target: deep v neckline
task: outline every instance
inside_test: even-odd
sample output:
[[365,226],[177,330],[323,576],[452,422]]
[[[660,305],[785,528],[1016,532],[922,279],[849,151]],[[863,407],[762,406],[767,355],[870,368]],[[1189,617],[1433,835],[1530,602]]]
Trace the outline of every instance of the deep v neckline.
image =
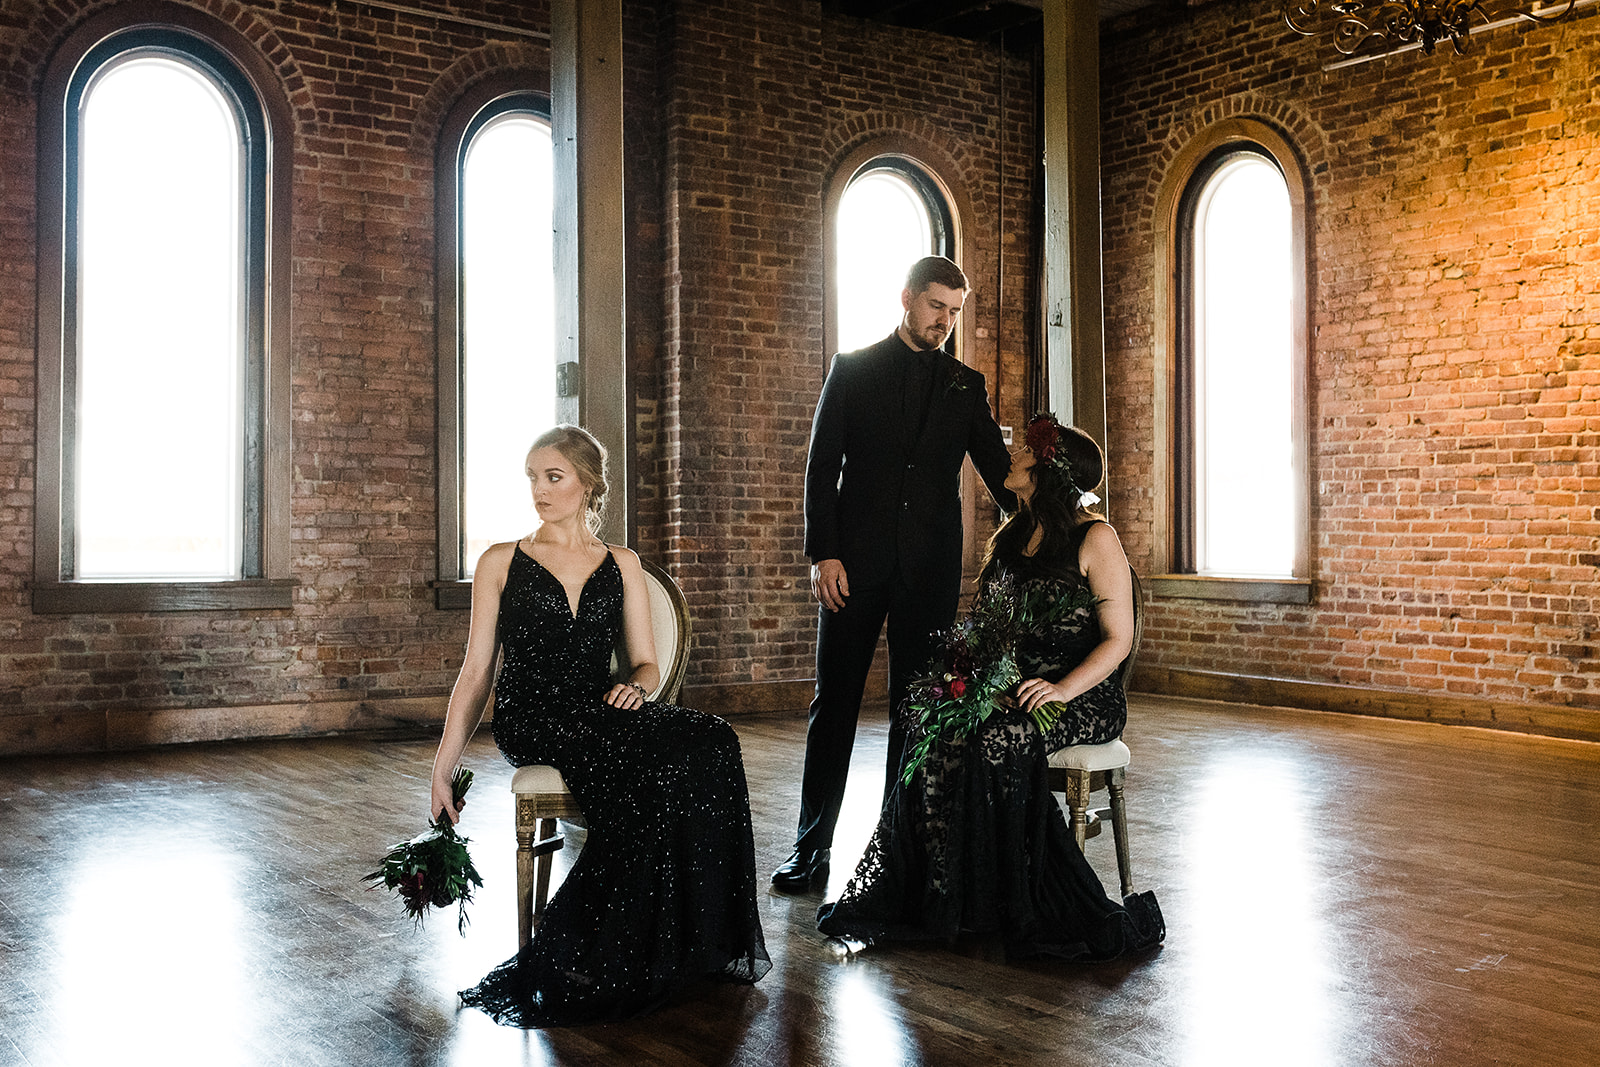
[[607,545],[605,556],[585,578],[579,588],[576,607],[574,606],[570,592],[558,576],[523,547],[519,540],[516,549],[551,579],[562,591],[564,600],[567,606],[570,621],[576,621],[580,616],[584,597],[591,582],[614,556]]

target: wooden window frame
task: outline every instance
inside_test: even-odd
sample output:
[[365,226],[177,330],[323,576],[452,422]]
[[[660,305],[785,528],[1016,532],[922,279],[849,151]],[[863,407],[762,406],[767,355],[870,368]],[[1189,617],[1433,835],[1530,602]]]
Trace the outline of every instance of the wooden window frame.
[[[1184,147],[1175,158],[1157,197],[1156,240],[1162,266],[1156,273],[1155,390],[1156,519],[1154,533],[1155,567],[1160,571],[1148,581],[1154,596],[1270,603],[1306,604],[1312,601],[1309,382],[1310,356],[1309,297],[1312,278],[1310,188],[1299,154],[1280,131],[1258,118],[1236,118],[1213,124]],[[1292,576],[1282,578],[1194,574],[1192,440],[1194,427],[1188,306],[1192,247],[1187,206],[1195,190],[1207,180],[1217,161],[1241,149],[1261,156],[1275,165],[1285,180],[1291,209],[1291,421],[1295,538]]]
[[[957,167],[933,146],[899,132],[880,135],[857,146],[840,159],[823,189],[824,255],[824,375],[838,349],[837,216],[842,197],[856,176],[881,167],[894,169],[910,178],[938,212],[938,224],[943,228],[941,253],[967,270],[972,260],[965,220],[975,217],[971,199],[965,187],[953,178]],[[963,575],[968,578],[976,576],[982,547],[975,538],[977,489],[972,465],[963,464],[960,489],[963,530]],[[977,317],[969,310],[958,317],[957,324],[943,350],[963,362],[976,345]],[[893,311],[886,309],[886,321]]]
[[[292,117],[274,70],[240,32],[204,12],[163,0],[144,0],[107,9],[88,19],[64,39],[47,64],[39,97],[37,184],[39,210],[37,391],[34,575],[30,585],[34,613],[46,614],[289,608],[295,583],[289,574],[289,366],[288,335]],[[119,54],[138,47],[164,50],[215,73],[237,100],[248,135],[245,262],[246,310],[241,323],[246,333],[243,546],[243,571],[237,579],[74,579],[72,488],[78,268],[76,241],[77,110],[83,89],[95,71]]]
[[462,237],[461,184],[466,151],[478,129],[499,115],[512,111],[530,111],[552,120],[548,78],[540,75],[503,73],[475,84],[454,103],[441,124],[436,154],[436,309],[438,478],[437,517],[437,577],[433,584],[437,609],[462,610],[470,609],[472,581],[462,558],[462,460],[463,390],[465,359],[460,313],[462,277],[461,266]]
[[[940,170],[924,161],[916,146],[899,137],[886,137],[870,142],[848,155],[836,170],[825,191],[825,346],[828,359],[838,350],[838,283],[836,262],[838,253],[836,226],[840,203],[852,183],[859,177],[876,170],[892,170],[914,184],[930,210],[939,250],[933,254],[943,255],[959,264],[965,262],[962,220],[966,206],[964,197],[958,199],[954,186],[941,175]],[[960,347],[968,347],[973,339],[968,326],[972,316],[961,316],[960,326],[947,341],[944,350],[960,359]]]

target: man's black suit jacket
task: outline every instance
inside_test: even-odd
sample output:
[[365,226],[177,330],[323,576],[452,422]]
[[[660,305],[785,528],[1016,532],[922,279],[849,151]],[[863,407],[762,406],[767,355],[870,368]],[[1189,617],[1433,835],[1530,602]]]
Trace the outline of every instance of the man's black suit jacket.
[[1015,496],[1003,484],[1009,469],[1009,452],[990,410],[984,376],[943,352],[933,353],[937,365],[921,426],[901,417],[903,362],[916,357],[896,334],[863,350],[836,355],[822,391],[814,420],[807,465],[805,496],[805,552],[813,562],[837,557],[851,581],[883,581],[896,574],[907,584],[945,583],[959,592],[963,535],[960,500],[960,470],[967,454],[998,504],[1008,512],[1017,506]]

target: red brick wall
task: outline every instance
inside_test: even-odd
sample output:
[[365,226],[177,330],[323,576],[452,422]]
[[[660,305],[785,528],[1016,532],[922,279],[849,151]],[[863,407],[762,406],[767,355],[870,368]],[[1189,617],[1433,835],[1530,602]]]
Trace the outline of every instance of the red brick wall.
[[1600,175],[1600,18],[1592,11],[1557,27],[1510,27],[1473,37],[1472,56],[1413,54],[1326,73],[1321,64],[1338,57],[1328,40],[1293,37],[1271,2],[1218,4],[1170,28],[1163,19],[1133,17],[1103,35],[1104,209],[1113,484],[1124,487],[1118,520],[1135,565],[1146,574],[1165,565],[1154,557],[1153,455],[1154,321],[1154,203],[1168,160],[1204,125],[1231,114],[1255,115],[1280,127],[1305,156],[1312,194],[1311,510],[1314,602],[1303,608],[1161,598],[1150,605],[1143,662],[1160,667],[1254,675],[1454,697],[1597,709],[1600,703]]
[[[31,611],[34,415],[34,134],[39,72],[69,29],[107,3],[0,2],[0,752],[330,728],[441,711],[465,641],[466,614],[434,608],[435,538],[434,146],[439,122],[464,87],[501,71],[548,71],[548,45],[534,38],[353,4],[195,0],[261,46],[295,115],[291,300],[293,609],[282,611],[36,617]],[[814,609],[801,583],[800,475],[811,410],[823,376],[822,191],[836,161],[874,131],[909,131],[950,162],[970,202],[968,271],[975,281],[973,363],[993,376],[1003,346],[1003,418],[1015,423],[1027,402],[1023,337],[1029,287],[1033,85],[1026,61],[1008,57],[1001,109],[1001,58],[994,48],[830,18],[817,3],[671,3],[626,5],[629,367],[634,380],[639,544],[684,579],[698,629],[691,684],[809,678]],[[548,29],[547,7],[508,0],[426,0],[426,7],[521,29]],[[1000,117],[1005,120],[1004,204],[1000,192]],[[995,305],[1003,252],[1006,281],[1004,315]],[[118,736],[107,715],[141,722]]]
[[[197,5],[244,33],[274,65],[295,116],[291,309],[292,400],[291,574],[299,583],[291,611],[34,616],[26,587],[32,557],[34,118],[39,73],[51,50],[82,17],[109,4],[8,4],[0,39],[5,91],[0,117],[6,177],[0,197],[4,244],[0,251],[0,395],[5,397],[0,572],[0,748],[96,747],[94,714],[244,707],[255,711],[223,726],[165,726],[157,736],[282,732],[381,720],[386,704],[421,697],[441,707],[465,644],[465,615],[435,610],[429,586],[435,567],[434,148],[439,119],[462,88],[496,70],[548,71],[546,42],[357,5],[291,3],[251,4],[214,0]],[[547,29],[543,5],[484,2],[435,5],[473,18]],[[318,714],[317,705],[342,707],[336,715]],[[303,709],[273,714],[262,705]]]

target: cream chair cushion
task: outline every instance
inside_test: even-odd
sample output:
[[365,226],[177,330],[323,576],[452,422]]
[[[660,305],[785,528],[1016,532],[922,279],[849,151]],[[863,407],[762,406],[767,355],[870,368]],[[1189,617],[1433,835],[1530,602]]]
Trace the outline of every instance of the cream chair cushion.
[[568,791],[561,773],[553,767],[545,765],[532,765],[519,768],[514,773],[511,788],[514,793],[563,793]]
[[1070,746],[1048,754],[1049,767],[1086,771],[1102,771],[1129,766],[1131,758],[1130,750],[1119,737],[1103,744]]

